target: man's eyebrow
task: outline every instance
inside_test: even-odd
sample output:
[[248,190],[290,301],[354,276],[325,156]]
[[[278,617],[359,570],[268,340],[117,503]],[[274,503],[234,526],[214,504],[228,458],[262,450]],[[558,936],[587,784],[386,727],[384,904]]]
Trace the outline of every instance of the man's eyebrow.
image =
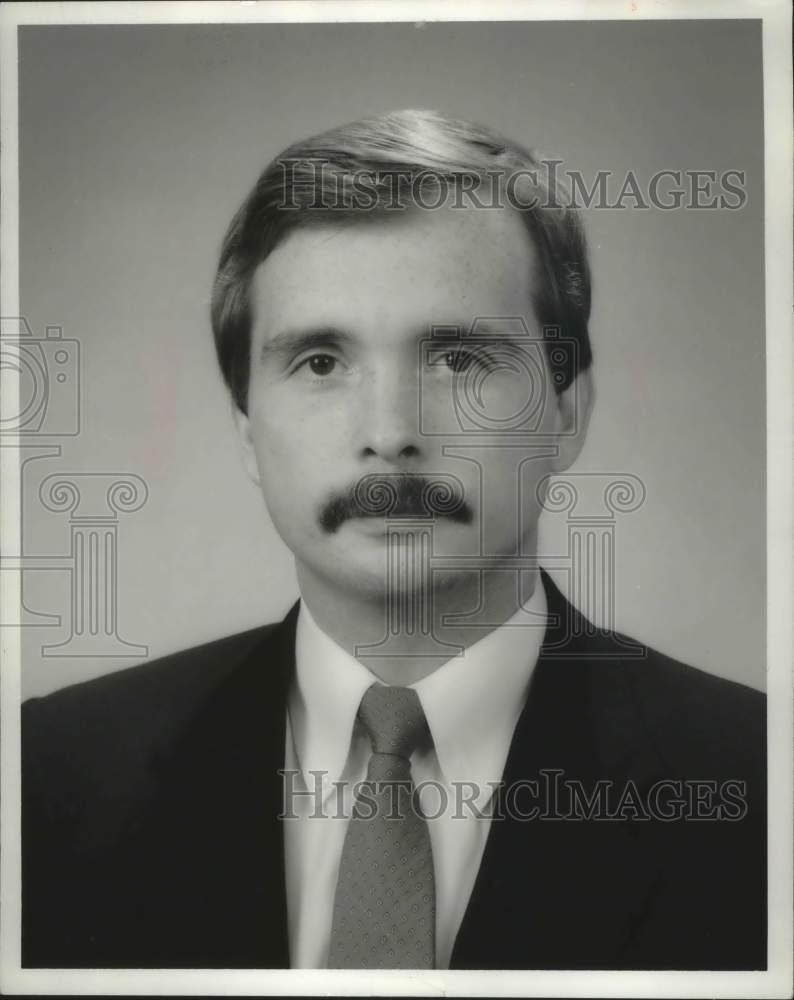
[[332,326],[319,326],[317,327],[283,330],[265,340],[260,351],[260,360],[264,360],[272,355],[281,354],[296,354],[304,351],[349,343],[352,339],[351,335],[343,330]]
[[471,323],[465,324],[451,324],[435,324],[430,331],[430,335],[425,334],[424,343],[437,344],[441,349],[445,344],[454,343],[464,344],[469,343],[488,343],[509,348],[521,348],[532,341],[531,336],[525,328],[504,326],[497,324],[482,323],[473,330]]
[[494,317],[492,318],[480,318],[475,321],[467,320],[444,322],[434,322],[426,328],[425,335],[437,336],[440,340],[449,337],[465,337],[483,335],[496,338],[514,339],[522,337],[528,339],[530,335],[527,327],[519,320],[506,317]]

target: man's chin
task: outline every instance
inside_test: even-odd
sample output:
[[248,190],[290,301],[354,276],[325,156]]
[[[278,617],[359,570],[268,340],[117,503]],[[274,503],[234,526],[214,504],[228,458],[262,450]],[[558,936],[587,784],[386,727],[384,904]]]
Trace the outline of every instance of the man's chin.
[[437,574],[445,557],[456,559],[476,556],[479,541],[476,528],[443,520],[435,522],[429,518],[405,518],[368,517],[347,519],[328,540],[328,550],[333,552],[333,565],[326,577],[334,577],[339,586],[352,586],[358,591],[367,591],[373,597],[415,590],[425,592],[431,581],[431,574]]
[[[327,536],[326,554],[332,559],[324,558],[321,572],[327,584],[338,590],[354,592],[371,600],[383,600],[390,594],[404,590],[404,581],[413,581],[412,587],[419,590],[429,584],[431,547],[427,542],[427,537],[418,524],[414,528],[407,526],[397,529],[384,518],[368,517],[347,520],[333,535]],[[320,566],[313,560],[317,571]]]
[[425,516],[385,517],[370,516],[347,519],[331,537],[333,546],[347,559],[354,558],[359,554],[362,558],[381,557],[384,552],[396,553],[403,552],[406,558],[429,560],[431,555],[438,558],[451,557],[476,557],[480,550],[479,530],[476,524],[457,523],[447,518],[434,518]]
[[[478,535],[471,527],[450,522],[439,527],[431,538],[407,524],[397,530],[382,517],[348,519],[334,534],[326,535],[320,545],[307,554],[310,558],[303,561],[304,571],[339,599],[346,595],[354,601],[385,606],[392,601],[427,600],[431,590],[455,588],[463,584],[469,587],[473,573],[470,548],[477,552]],[[453,559],[444,569],[444,557]]]

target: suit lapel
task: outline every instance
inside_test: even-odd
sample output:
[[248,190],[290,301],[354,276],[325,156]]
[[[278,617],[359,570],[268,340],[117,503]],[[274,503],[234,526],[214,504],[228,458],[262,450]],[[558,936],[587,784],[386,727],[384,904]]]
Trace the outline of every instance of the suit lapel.
[[[612,966],[631,938],[633,922],[639,915],[662,863],[643,824],[611,821],[542,818],[544,813],[564,814],[570,810],[570,799],[563,793],[556,808],[553,803],[557,781],[576,779],[589,794],[601,778],[623,787],[629,778],[642,787],[653,774],[656,764],[639,749],[646,744],[636,732],[636,714],[631,710],[624,671],[615,666],[608,639],[587,639],[587,630],[596,631],[564,598],[544,572],[550,620],[525,708],[517,724],[505,769],[503,791],[528,781],[538,781],[536,789],[499,797],[496,810],[507,818],[493,820],[477,880],[453,950],[451,967],[486,968],[595,968]],[[540,816],[522,822],[515,812],[527,814],[532,805],[540,806]]]
[[288,686],[294,670],[294,641],[297,607],[233,669],[195,717],[168,759],[161,764],[160,793],[153,809],[145,848],[138,856],[155,860],[147,865],[147,884],[156,879],[158,899],[166,901],[154,914],[148,912],[153,965],[161,953],[166,965],[193,967],[289,967],[282,825],[277,816],[282,810],[282,781],[278,770],[284,766],[285,709]]

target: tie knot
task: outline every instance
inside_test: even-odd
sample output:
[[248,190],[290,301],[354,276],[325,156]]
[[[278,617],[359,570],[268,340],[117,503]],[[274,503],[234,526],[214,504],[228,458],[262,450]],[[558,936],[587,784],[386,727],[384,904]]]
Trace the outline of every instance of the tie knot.
[[418,696],[412,688],[374,684],[364,694],[359,711],[359,717],[368,732],[374,753],[397,755],[408,760],[427,732],[427,722]]

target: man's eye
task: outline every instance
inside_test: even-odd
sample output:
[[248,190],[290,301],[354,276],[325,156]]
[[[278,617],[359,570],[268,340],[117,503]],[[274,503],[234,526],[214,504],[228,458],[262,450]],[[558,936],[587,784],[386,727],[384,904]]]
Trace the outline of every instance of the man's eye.
[[473,365],[478,364],[483,365],[487,364],[487,359],[481,352],[468,350],[460,348],[455,348],[444,351],[440,351],[431,358],[431,363],[443,365],[451,371],[458,373],[466,372]]
[[312,373],[318,376],[326,376],[331,374],[337,365],[337,359],[331,355],[325,354],[314,354],[303,363],[307,364]]

